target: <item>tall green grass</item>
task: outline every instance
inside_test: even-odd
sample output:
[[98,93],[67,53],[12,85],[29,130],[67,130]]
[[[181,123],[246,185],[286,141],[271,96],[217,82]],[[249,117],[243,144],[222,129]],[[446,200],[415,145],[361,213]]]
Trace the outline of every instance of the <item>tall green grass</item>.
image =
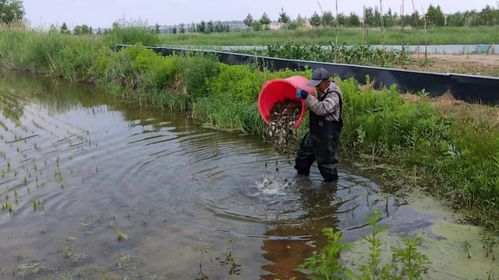
[[[230,66],[221,64],[210,57],[196,56],[173,56],[163,57],[139,45],[114,52],[105,42],[94,37],[75,37],[58,34],[46,34],[27,31],[8,31],[0,33],[0,66],[4,68],[36,71],[72,81],[81,81],[95,84],[126,100],[144,105],[152,105],[173,110],[187,110],[196,121],[210,128],[264,135],[267,128],[258,114],[256,103],[258,93],[265,81],[297,75],[310,77],[310,71],[261,71],[255,66]],[[492,228],[496,228],[499,214],[499,132],[497,121],[498,108],[488,107],[489,113],[482,116],[468,117],[484,105],[470,105],[455,114],[445,113],[428,98],[415,103],[403,99],[395,87],[379,90],[360,85],[352,79],[338,81],[344,97],[344,125],[341,148],[343,156],[363,154],[374,156],[376,163],[381,162],[397,168],[396,175],[400,180],[400,184],[412,184],[413,177],[418,177],[418,184],[432,192],[450,199],[456,206],[475,210],[475,217]],[[299,135],[303,134],[307,128],[306,123],[300,127]]]
[[[335,41],[336,36],[336,32],[334,28],[322,28],[318,29],[294,30],[264,31],[255,32],[251,31],[246,31],[223,33],[200,34],[196,33],[178,34],[166,34],[160,36],[161,44],[170,45],[231,46],[282,44],[290,41],[297,44],[323,44],[327,45]],[[497,26],[480,26],[478,27],[442,27],[428,28],[426,34],[422,28],[418,29],[414,28],[406,28],[404,34],[404,44],[419,45],[427,44],[431,45],[446,44],[497,44],[499,41],[499,32],[497,32]],[[383,32],[378,28],[370,28],[364,30],[360,28],[339,28],[338,44],[363,44],[372,45],[384,43]],[[395,27],[386,29],[386,44],[393,45],[402,45],[402,38],[400,28]]]

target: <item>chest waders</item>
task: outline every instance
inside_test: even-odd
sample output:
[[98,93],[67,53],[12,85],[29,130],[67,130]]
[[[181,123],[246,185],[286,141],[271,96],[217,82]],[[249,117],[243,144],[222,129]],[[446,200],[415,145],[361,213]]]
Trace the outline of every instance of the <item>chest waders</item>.
[[[309,123],[310,131],[305,135],[301,141],[299,150],[295,162],[295,168],[298,172],[298,174],[309,175],[310,168],[314,161],[317,161],[320,173],[325,181],[331,181],[337,179],[337,166],[336,151],[339,143],[341,131],[343,125],[342,116],[342,99],[340,93],[334,92],[339,98],[340,114],[339,121],[329,121],[324,118],[327,116],[319,116],[310,110]],[[328,94],[324,94],[323,96],[318,98],[319,101],[323,101]]]

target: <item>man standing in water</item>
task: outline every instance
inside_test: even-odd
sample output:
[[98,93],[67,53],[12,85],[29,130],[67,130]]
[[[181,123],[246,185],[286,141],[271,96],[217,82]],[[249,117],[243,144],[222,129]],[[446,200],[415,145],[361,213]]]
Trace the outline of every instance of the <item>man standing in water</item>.
[[338,179],[336,152],[339,142],[343,122],[341,117],[342,113],[342,103],[341,92],[339,88],[331,79],[330,73],[324,68],[316,68],[312,74],[312,79],[308,81],[306,85],[316,89],[316,96],[310,94],[299,87],[296,92],[297,97],[304,100],[306,105],[310,109],[309,122],[309,132],[305,135],[301,141],[299,150],[296,158],[294,167],[300,175],[308,176],[313,162],[317,161],[319,170],[325,181],[332,181]]

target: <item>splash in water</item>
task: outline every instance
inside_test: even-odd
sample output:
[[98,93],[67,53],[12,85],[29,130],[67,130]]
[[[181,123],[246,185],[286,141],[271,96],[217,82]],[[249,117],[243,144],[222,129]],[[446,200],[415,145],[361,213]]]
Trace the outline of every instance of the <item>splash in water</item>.
[[258,182],[256,186],[257,191],[257,195],[263,194],[264,195],[286,195],[291,186],[291,182],[290,181],[286,179],[272,178],[264,178],[263,182]]

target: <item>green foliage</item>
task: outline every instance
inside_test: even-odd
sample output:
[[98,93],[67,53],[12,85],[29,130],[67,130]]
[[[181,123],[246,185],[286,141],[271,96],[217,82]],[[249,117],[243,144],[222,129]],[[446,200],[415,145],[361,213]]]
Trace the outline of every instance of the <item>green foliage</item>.
[[362,238],[368,243],[369,249],[369,263],[359,264],[358,273],[346,268],[344,264],[340,261],[342,251],[352,246],[352,243],[342,243],[341,239],[342,233],[329,228],[323,230],[324,235],[328,237],[328,244],[312,256],[306,259],[300,268],[305,270],[312,279],[352,279],[367,280],[388,279],[392,280],[409,279],[422,279],[421,275],[427,271],[431,264],[428,257],[418,251],[420,240],[416,238],[404,240],[405,247],[401,248],[392,247],[392,260],[390,263],[382,264],[381,259],[383,244],[380,235],[387,227],[378,225],[381,218],[380,211],[376,209],[366,220],[371,230],[371,234]]
[[494,249],[499,243],[499,242],[496,237],[484,231],[479,234],[483,249],[484,249],[486,257],[487,257],[491,256],[493,260],[495,260]]
[[274,57],[327,62],[381,66],[385,66],[404,65],[409,63],[409,53],[395,50],[388,52],[365,45],[355,45],[351,46],[343,45],[336,45],[331,43],[327,49],[321,45],[305,45],[297,43],[286,42],[285,44],[268,45],[266,51],[254,51],[258,54]]
[[445,23],[445,18],[442,11],[441,10],[440,6],[438,5],[435,7],[431,5],[430,5],[427,12],[426,16],[429,24],[432,25],[439,26],[443,26]]
[[270,24],[271,22],[270,18],[268,17],[267,13],[264,12],[262,16],[259,21],[261,24],[265,26]]
[[22,1],[20,0],[4,0],[0,1],[0,24],[4,23],[8,24],[17,22],[23,20],[25,13]]
[[254,20],[252,16],[250,15],[252,14],[248,14],[244,20],[243,21],[246,26],[251,27],[253,23]]
[[[482,209],[483,221],[492,224],[499,212],[499,198],[497,160],[499,156],[499,131],[488,126],[484,127],[475,123],[457,122],[458,117],[444,117],[428,102],[423,101],[416,103],[404,101],[394,88],[378,91],[367,88],[361,91],[355,81],[351,79],[338,82],[343,92],[344,105],[344,128],[342,132],[343,150],[370,153],[404,163],[408,171],[418,165],[422,177],[427,179],[420,184],[425,185],[437,184],[439,187],[430,190],[450,199],[456,203],[465,207]],[[484,217],[496,217],[490,220]]]
[[396,248],[392,248],[393,254],[393,264],[390,279],[422,279],[421,275],[426,272],[430,268],[431,264],[427,256],[421,253],[417,250],[420,243],[420,239],[416,238],[404,239],[405,247],[400,249]]
[[133,45],[139,43],[145,46],[155,46],[159,44],[159,39],[158,35],[150,30],[144,26],[127,26],[123,27],[118,25],[114,25],[111,31],[108,32],[104,37],[104,42],[109,46],[113,46],[117,44],[128,44]]
[[231,66],[221,65],[219,75],[211,77],[207,82],[209,90],[214,96],[228,99],[226,100],[236,101],[255,102],[259,92],[264,82],[261,72],[257,71],[247,66],[239,65]]
[[30,32],[24,31],[19,31],[5,30],[0,33],[0,67],[10,69],[23,69],[27,68],[28,61],[27,56],[27,47],[28,41],[36,35]]
[[466,241],[463,241],[461,245],[462,245],[463,248],[466,253],[468,258],[471,258],[470,251],[469,251],[471,247],[471,242],[468,240],[464,240]]
[[379,234],[386,230],[386,226],[379,226],[376,224],[380,221],[381,217],[379,210],[376,210],[366,220],[371,230],[371,234],[362,238],[367,241],[369,248],[369,255],[370,259],[368,263],[360,265],[360,270],[361,274],[355,277],[359,279],[377,279],[380,274],[382,270],[386,272],[388,265],[380,269],[381,259],[382,241]]
[[[222,33],[198,34],[200,33],[170,34],[163,34],[159,36],[161,44],[175,46],[195,45],[196,46],[239,46],[246,45],[251,46],[272,45],[277,44],[282,45],[289,41],[303,45],[328,45],[336,35],[335,28],[292,29],[292,28],[281,30],[261,31],[260,32],[246,31]],[[404,40],[405,44],[415,45],[427,43],[432,45],[443,44],[494,44],[499,41],[499,34],[496,26],[475,26],[453,27],[449,26],[429,28],[424,42],[421,35],[422,21],[418,20],[418,28],[406,28],[404,31]],[[380,29],[376,28],[367,28],[363,31],[358,28],[338,28],[339,45],[353,45],[361,43],[369,45],[376,45],[383,44],[383,34]],[[386,40],[386,44],[393,45],[398,45],[402,44],[399,27],[389,27],[385,28]],[[258,22],[260,30],[264,29],[257,19],[254,23]],[[460,34],[463,36],[455,36],[455,34]]]
[[83,24],[84,25],[78,25],[74,27],[73,32],[74,35],[79,35],[92,34],[92,27],[91,27],[87,25]]
[[30,68],[39,71],[44,72],[48,72],[55,58],[62,49],[70,43],[71,38],[62,34],[56,33],[50,33],[46,34],[40,33],[32,33],[27,42],[26,50],[27,52],[27,60]]
[[195,56],[186,57],[182,59],[182,68],[180,73],[182,80],[187,88],[189,95],[195,98],[206,96],[209,94],[208,89],[208,82],[211,77],[215,76],[219,73],[220,69],[220,64],[213,59],[199,55],[193,55]]
[[118,229],[116,231],[116,238],[118,242],[123,241],[128,239],[128,237],[122,230]]
[[80,40],[74,40],[68,41],[65,45],[53,58],[50,63],[49,72],[51,75],[63,78],[72,81],[86,81],[90,79],[90,68],[94,65],[97,49],[101,46],[92,41],[82,39]]
[[349,243],[341,243],[342,234],[340,231],[336,231],[331,228],[323,228],[323,233],[328,239],[328,243],[325,248],[324,248],[311,257],[307,258],[300,268],[310,272],[309,276],[312,279],[345,279],[345,275],[350,272],[339,262],[340,253],[345,249],[352,245]]
[[192,114],[193,119],[202,123],[204,127],[213,128],[229,131],[235,131],[243,133],[256,133],[262,135],[267,130],[267,126],[263,121],[258,113],[258,110],[255,102],[235,101],[230,101],[226,99],[217,97],[206,97],[198,99],[193,103]]

